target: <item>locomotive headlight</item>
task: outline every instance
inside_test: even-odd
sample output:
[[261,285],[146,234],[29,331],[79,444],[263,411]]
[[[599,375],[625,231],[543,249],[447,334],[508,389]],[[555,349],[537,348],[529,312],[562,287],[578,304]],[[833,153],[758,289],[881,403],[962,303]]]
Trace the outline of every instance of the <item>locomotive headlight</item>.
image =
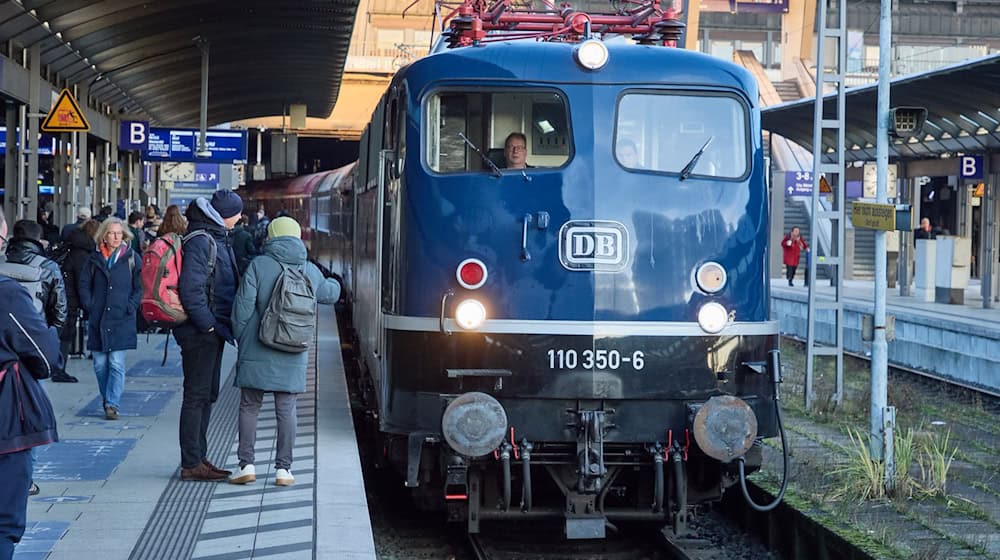
[[455,320],[459,327],[466,330],[473,330],[479,328],[484,322],[486,318],[486,310],[482,303],[474,299],[466,299],[459,303],[456,308],[455,315]]
[[698,324],[706,333],[715,334],[719,332],[725,327],[728,322],[728,313],[724,306],[716,302],[708,302],[701,307],[698,312]]
[[575,52],[575,57],[580,65],[590,70],[597,70],[603,67],[607,62],[609,57],[609,53],[605,44],[601,41],[592,38],[581,43]]
[[727,279],[727,274],[724,268],[719,263],[713,262],[707,262],[699,266],[695,274],[695,280],[698,288],[707,293],[714,293],[718,292],[725,286]]

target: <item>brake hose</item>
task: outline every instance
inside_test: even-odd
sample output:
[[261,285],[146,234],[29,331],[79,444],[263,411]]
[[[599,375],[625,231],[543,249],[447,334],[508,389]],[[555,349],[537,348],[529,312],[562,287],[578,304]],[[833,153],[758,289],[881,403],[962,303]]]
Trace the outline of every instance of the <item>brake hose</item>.
[[780,411],[780,400],[778,386],[781,380],[779,351],[775,349],[770,351],[773,376],[773,397],[777,424],[782,447],[783,471],[781,486],[777,495],[773,502],[765,505],[760,505],[754,502],[747,489],[745,469],[745,458],[741,456],[737,459],[739,473],[740,485],[744,499],[751,508],[759,512],[768,512],[774,509],[782,500],[786,490],[788,481],[788,461],[789,463],[787,444]]

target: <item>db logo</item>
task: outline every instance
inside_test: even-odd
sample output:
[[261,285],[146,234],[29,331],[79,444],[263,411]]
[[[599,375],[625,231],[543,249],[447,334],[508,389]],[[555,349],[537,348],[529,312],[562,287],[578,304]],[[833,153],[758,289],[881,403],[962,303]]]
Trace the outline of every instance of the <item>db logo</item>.
[[562,226],[559,233],[560,245],[559,255],[562,266],[569,270],[615,272],[623,270],[627,266],[628,256],[628,230],[622,223],[610,221],[569,221]]

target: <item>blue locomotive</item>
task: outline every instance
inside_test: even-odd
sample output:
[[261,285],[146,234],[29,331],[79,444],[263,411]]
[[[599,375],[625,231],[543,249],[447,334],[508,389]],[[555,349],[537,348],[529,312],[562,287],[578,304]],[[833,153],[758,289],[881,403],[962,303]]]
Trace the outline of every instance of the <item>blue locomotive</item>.
[[[770,319],[767,248],[769,215],[757,86],[745,69],[701,54],[649,44],[599,40],[589,36],[590,19],[575,41],[492,41],[481,33],[468,42],[457,32],[448,39],[458,48],[440,49],[397,73],[363,134],[353,185],[337,190],[315,208],[337,208],[341,230],[331,266],[345,277],[371,418],[376,421],[380,455],[400,472],[416,497],[477,533],[482,520],[564,518],[567,538],[601,538],[608,520],[655,521],[683,532],[689,505],[712,501],[762,463],[760,439],[778,435],[778,324]],[[563,17],[572,28],[579,14]]]

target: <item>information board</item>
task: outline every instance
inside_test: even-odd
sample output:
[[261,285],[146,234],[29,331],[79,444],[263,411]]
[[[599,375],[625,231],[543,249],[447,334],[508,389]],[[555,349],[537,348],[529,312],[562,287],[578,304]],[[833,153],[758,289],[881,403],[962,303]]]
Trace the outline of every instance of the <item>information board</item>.
[[208,130],[206,134],[206,142],[209,155],[205,157],[196,157],[197,145],[200,131],[196,129],[171,129],[154,127],[149,129],[147,148],[143,152],[143,157],[148,161],[161,161],[223,163],[246,162],[247,154],[247,132],[239,130]]

